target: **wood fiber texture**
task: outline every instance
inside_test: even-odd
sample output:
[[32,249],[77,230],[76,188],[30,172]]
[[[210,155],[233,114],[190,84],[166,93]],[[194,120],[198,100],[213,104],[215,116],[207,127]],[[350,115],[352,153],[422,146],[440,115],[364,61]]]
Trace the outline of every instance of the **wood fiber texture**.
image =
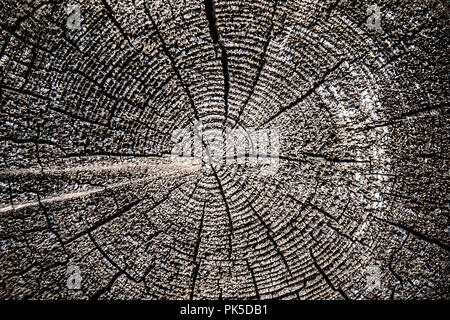
[[[368,8],[374,1],[286,0],[163,0],[88,0],[84,1],[0,0],[0,299],[449,299],[449,106],[448,8],[446,2],[426,0],[377,1],[381,15],[379,29],[370,28]],[[277,172],[263,176],[260,167],[229,163],[204,166],[195,161],[171,162],[173,130],[190,127],[197,120],[210,130],[238,127],[280,130],[279,155]],[[80,29],[68,28],[68,3],[81,7]],[[81,289],[73,290],[67,286],[69,266],[80,267]],[[369,284],[373,270],[379,272],[377,286]]]

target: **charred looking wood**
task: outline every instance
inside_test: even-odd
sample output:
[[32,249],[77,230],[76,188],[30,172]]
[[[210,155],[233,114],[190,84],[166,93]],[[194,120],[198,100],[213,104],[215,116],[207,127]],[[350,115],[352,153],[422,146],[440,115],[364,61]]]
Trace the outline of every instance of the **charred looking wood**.
[[[81,1],[70,9],[66,1],[1,1],[0,19],[0,299],[448,299],[449,255],[449,106],[448,9],[442,1],[313,1],[241,0]],[[242,135],[217,154],[215,146],[238,131]],[[193,138],[177,152],[176,131]],[[207,132],[219,132],[218,139],[205,136]],[[277,138],[264,145],[264,136]]]

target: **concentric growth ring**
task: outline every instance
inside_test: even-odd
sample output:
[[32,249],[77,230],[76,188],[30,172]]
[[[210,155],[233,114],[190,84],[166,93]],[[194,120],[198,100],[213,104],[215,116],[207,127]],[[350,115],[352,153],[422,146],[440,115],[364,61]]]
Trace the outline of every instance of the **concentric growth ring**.
[[[449,225],[448,178],[448,8],[439,1],[370,2],[366,1],[193,0],[137,1],[74,1],[69,11],[66,2],[28,1],[3,1],[0,11],[1,122],[0,127],[0,221],[0,297],[7,299],[41,298],[160,299],[365,299],[448,298]],[[213,158],[215,141],[205,133],[216,132],[226,141],[226,133],[244,132],[246,138],[231,146],[233,152],[251,141],[255,147]],[[192,146],[173,140],[175,131]],[[263,152],[262,141],[265,136],[269,140]],[[177,142],[184,154],[178,159]]]

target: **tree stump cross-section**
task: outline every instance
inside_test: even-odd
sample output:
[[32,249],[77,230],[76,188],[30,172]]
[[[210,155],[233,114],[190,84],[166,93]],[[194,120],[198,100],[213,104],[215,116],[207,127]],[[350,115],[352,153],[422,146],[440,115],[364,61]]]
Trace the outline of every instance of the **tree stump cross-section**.
[[[0,299],[449,299],[449,111],[448,4],[442,1],[228,0],[123,0],[25,1],[1,0],[0,17]],[[200,123],[204,132],[277,132],[277,147],[263,154],[258,144],[258,154],[214,154],[212,139],[199,134]],[[185,130],[203,152],[200,156],[189,148],[188,155],[174,162],[175,130]],[[266,165],[276,164],[276,169],[265,173]]]

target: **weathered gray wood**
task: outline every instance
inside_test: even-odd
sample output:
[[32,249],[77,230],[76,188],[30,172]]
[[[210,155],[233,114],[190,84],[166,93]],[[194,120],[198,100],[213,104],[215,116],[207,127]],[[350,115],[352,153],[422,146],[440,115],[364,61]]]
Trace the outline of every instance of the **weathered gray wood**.
[[[2,0],[0,12],[0,299],[75,299],[79,298],[120,299],[231,299],[422,299],[449,298],[449,210],[448,7],[439,1],[378,1],[381,14],[380,31],[367,25],[369,1],[170,0],[160,1],[82,0],[80,29],[68,29],[67,2]],[[214,163],[212,168],[193,161],[180,164],[170,162],[172,130],[191,126],[199,120],[209,129],[237,128],[278,129],[281,133],[280,163],[276,174],[263,176],[258,167]],[[82,277],[79,291],[67,286],[69,266],[78,266]],[[372,273],[379,273],[379,285],[370,286]]]

